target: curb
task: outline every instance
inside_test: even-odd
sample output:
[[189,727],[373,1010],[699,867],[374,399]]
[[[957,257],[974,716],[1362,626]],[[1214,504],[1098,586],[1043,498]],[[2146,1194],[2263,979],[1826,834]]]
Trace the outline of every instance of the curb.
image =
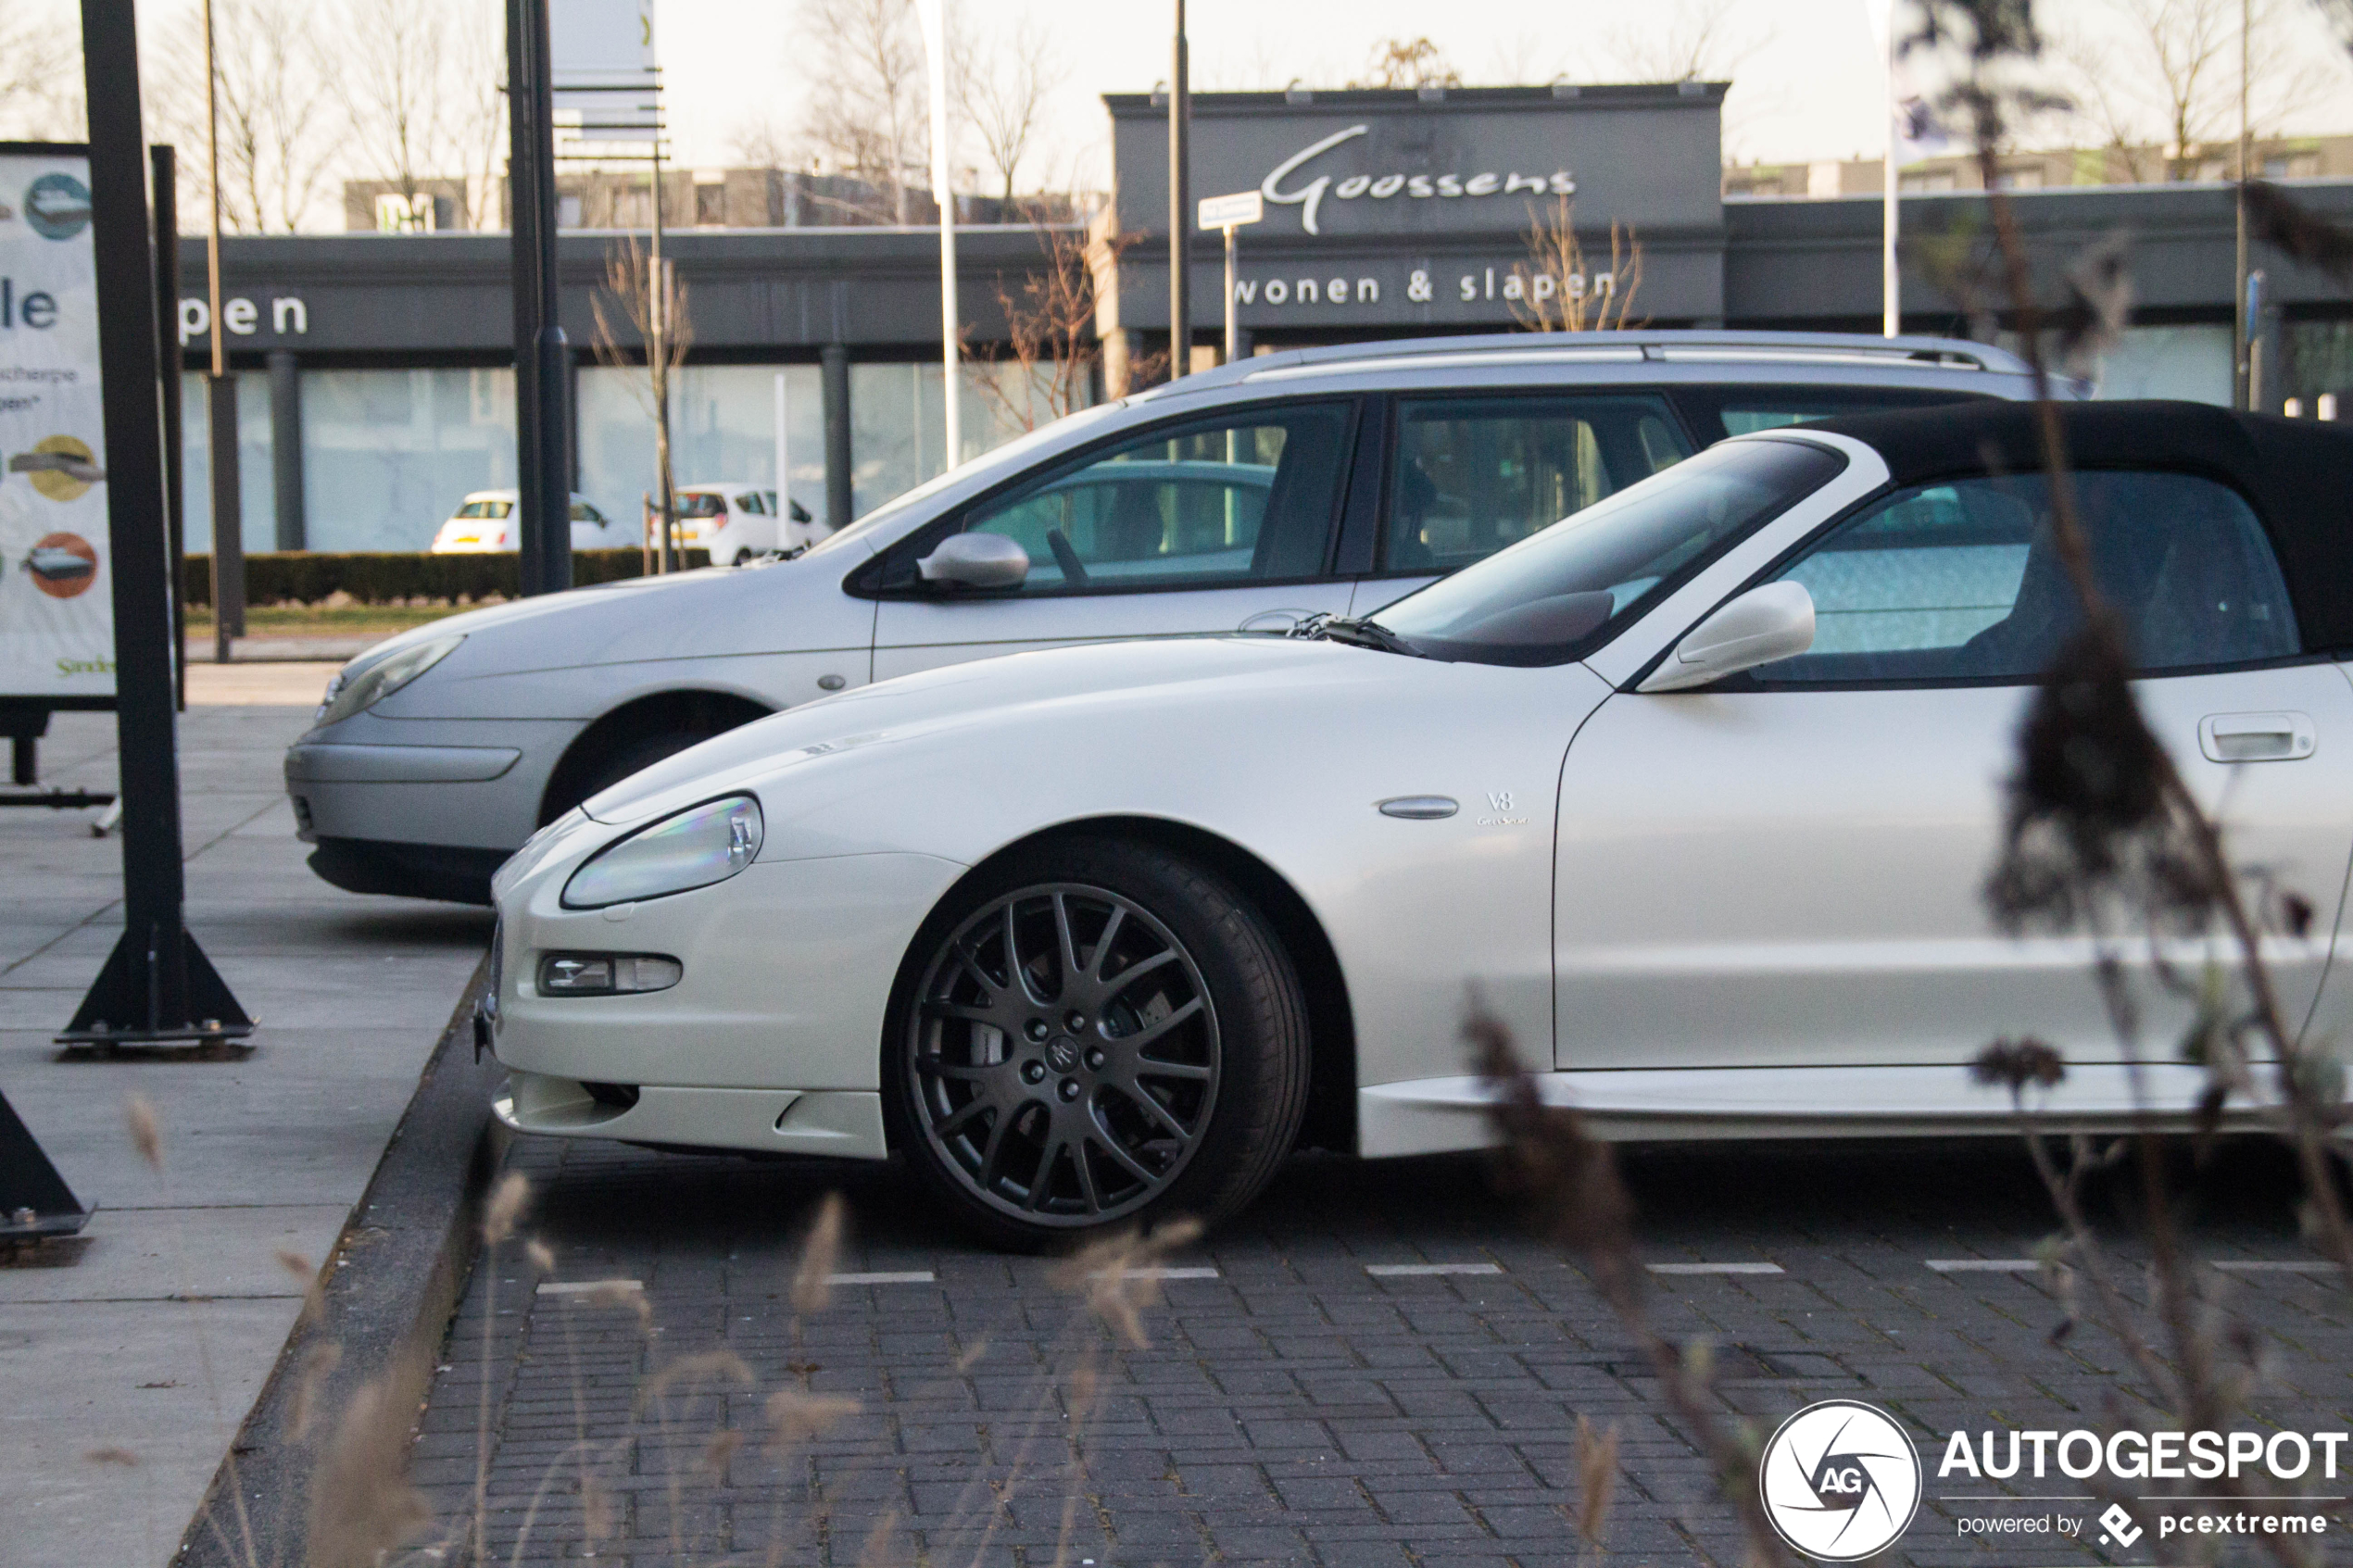
[[295,1328],[181,1540],[173,1563],[190,1568],[253,1568],[256,1563],[304,1563],[312,1476],[333,1434],[336,1419],[372,1381],[384,1386],[392,1409],[421,1411],[438,1352],[477,1250],[481,1202],[510,1137],[489,1114],[490,1094],[501,1071],[494,1060],[474,1060],[470,1021],[487,977],[486,957],[468,984],[360,1199],[321,1270],[315,1306]]

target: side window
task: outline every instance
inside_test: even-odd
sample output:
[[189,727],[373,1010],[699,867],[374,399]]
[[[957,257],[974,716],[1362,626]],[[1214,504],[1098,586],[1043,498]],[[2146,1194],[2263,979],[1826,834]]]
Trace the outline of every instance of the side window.
[[736,496],[736,508],[746,515],[766,515],[766,509],[761,495],[757,492],[746,492]]
[[1816,386],[1691,386],[1678,388],[1674,395],[1705,445],[1717,439],[1838,418],[1978,400],[1979,395],[1921,389]]
[[[1351,408],[1347,404],[1312,404],[1164,430],[1061,471],[977,511],[966,522],[967,531],[1004,534],[1023,546],[1032,563],[1024,592],[1203,585],[1314,576],[1323,572],[1348,451]],[[886,581],[912,578],[912,559]]]
[[[2030,679],[2043,672],[2082,621],[2080,606],[2052,538],[2047,484],[2037,476],[1968,479],[1901,492],[1835,528],[1780,574],[1806,586],[1816,603],[1817,634],[1810,653],[1755,671],[1761,685],[1854,680]],[[2102,593],[2123,619],[2136,665],[2149,672],[2252,662],[2295,655],[2299,644],[2284,582],[2258,520],[2235,492],[2204,477],[2158,472],[2091,471],[2074,476],[2078,508]]]
[[1451,571],[1472,563],[1687,457],[1692,452],[1664,399],[1653,396],[1518,397],[1402,399],[1398,405],[1395,452],[1389,489],[1382,568],[1390,571]]

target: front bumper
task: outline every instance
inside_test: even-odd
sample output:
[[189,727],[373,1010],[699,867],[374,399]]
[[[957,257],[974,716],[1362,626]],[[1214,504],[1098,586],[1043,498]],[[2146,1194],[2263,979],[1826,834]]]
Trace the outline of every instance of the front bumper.
[[492,1105],[501,1123],[517,1133],[610,1138],[641,1144],[879,1160],[887,1156],[879,1092],[641,1086],[615,1095],[613,1085],[599,1085],[603,1098],[581,1081],[515,1070]]
[[[515,1131],[704,1148],[882,1159],[881,1053],[886,1014],[901,961],[923,919],[967,868],[936,857],[897,852],[757,862],[732,879],[702,889],[598,910],[563,909],[560,891],[587,854],[619,832],[574,812],[536,838],[500,876],[497,999],[476,1034],[510,1074],[496,1113]],[[669,955],[684,965],[679,984],[657,992],[597,996],[540,995],[535,979],[546,953],[612,950]]]

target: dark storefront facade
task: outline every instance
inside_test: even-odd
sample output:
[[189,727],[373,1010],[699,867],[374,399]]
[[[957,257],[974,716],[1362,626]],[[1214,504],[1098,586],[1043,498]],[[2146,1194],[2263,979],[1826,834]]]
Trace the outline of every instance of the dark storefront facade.
[[[1237,301],[1248,353],[1321,342],[1513,329],[1530,313],[1530,235],[1567,206],[1583,256],[1574,284],[1653,326],[1875,331],[1880,310],[1878,200],[1721,197],[1719,83],[1659,86],[1197,95],[1192,185],[1197,196],[1260,190],[1267,217],[1242,232]],[[513,403],[503,234],[237,237],[227,242],[224,321],[238,370],[248,548],[419,549],[465,491],[513,483]],[[858,514],[938,470],[945,461],[935,234],[864,227],[681,232],[665,242],[690,295],[694,346],[673,395],[680,479],[774,483],[780,424],[791,494],[816,514]],[[2052,304],[2063,304],[2069,265],[2110,236],[2123,234],[2137,302],[2133,327],[2095,370],[2106,395],[2230,397],[2233,198],[2225,184],[2045,189],[2013,197]],[[1102,395],[1167,348],[1165,107],[1144,96],[1112,96],[1115,196],[1093,234],[1105,288],[1095,321],[1106,351],[1088,395]],[[651,441],[643,371],[598,362],[593,299],[620,233],[565,233],[563,320],[578,358],[578,487],[603,509],[632,516],[649,480]],[[1982,196],[1961,192],[1905,198],[1906,330],[1983,336],[2000,330]],[[2265,404],[2315,411],[2322,393],[2353,395],[2353,343],[2345,293],[2327,279],[2261,254]],[[1025,227],[978,226],[959,232],[960,301],[971,354],[987,362],[1006,337],[1005,307],[1049,254],[1049,236]],[[1049,410],[1002,358],[967,370],[963,457],[1006,439]],[[1192,239],[1195,362],[1222,343],[1222,247],[1210,233]],[[201,417],[190,419],[191,547],[208,541]],[[2353,220],[2353,182],[2295,181],[2296,196],[2341,220]],[[181,314],[191,370],[201,363],[203,306],[191,296]],[[201,246],[187,241],[182,276],[202,278]]]

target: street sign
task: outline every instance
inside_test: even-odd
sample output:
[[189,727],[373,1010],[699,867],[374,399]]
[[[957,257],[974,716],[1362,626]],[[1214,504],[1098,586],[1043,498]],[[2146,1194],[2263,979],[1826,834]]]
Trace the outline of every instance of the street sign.
[[88,157],[80,148],[0,153],[0,193],[21,210],[23,222],[0,225],[0,373],[17,395],[0,401],[0,697],[99,699],[109,707],[116,691],[111,549],[107,535],[108,503]]
[[1261,191],[1254,190],[1202,199],[1198,202],[1198,225],[1202,230],[1227,229],[1260,222],[1264,215],[1264,199]]
[[576,133],[581,140],[595,143],[650,143],[660,133],[659,71],[655,56],[652,0],[550,0],[549,16],[554,107],[559,114],[578,116]]

